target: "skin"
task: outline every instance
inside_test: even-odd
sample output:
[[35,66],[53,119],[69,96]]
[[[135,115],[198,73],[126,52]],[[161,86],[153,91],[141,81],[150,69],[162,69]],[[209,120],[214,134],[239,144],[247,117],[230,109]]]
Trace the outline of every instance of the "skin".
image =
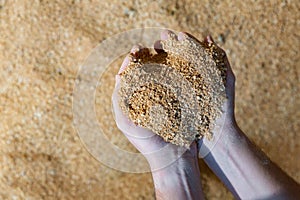
[[[113,96],[113,105],[115,113],[117,126],[137,149],[145,156],[152,170],[156,199],[204,199],[201,186],[200,173],[198,163],[198,156],[204,159],[206,163],[232,193],[238,199],[300,199],[300,185],[296,182],[274,163],[257,147],[246,136],[237,125],[234,114],[234,94],[235,78],[228,61],[226,61],[227,65],[226,88],[227,99],[222,108],[224,112],[216,121],[216,127],[213,131],[214,138],[211,140],[204,138],[197,142],[192,143],[190,148],[180,157],[171,164],[161,169],[157,170],[157,166],[163,162],[163,156],[152,155],[151,152],[157,151],[167,144],[161,138],[150,131],[136,126],[128,119],[123,115],[118,105],[118,90],[120,78],[118,74],[116,77],[116,87]],[[171,146],[168,156],[176,158],[178,154],[178,146],[170,144]],[[198,40],[189,34],[185,33],[178,33],[177,40],[189,39]],[[167,39],[174,32],[166,31],[161,33],[161,40]],[[129,63],[129,57],[126,57],[120,69],[119,73],[123,71]],[[134,46],[130,53],[136,54],[141,50],[142,46]],[[162,51],[160,40],[153,45],[157,51]],[[204,42],[213,43],[212,37],[207,37]]]

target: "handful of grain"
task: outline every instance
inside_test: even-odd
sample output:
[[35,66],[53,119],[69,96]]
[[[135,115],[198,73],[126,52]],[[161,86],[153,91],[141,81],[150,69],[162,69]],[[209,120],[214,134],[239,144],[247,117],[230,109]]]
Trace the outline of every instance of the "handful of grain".
[[137,125],[149,129],[163,138],[166,142],[170,142],[174,144],[187,147],[195,140],[199,139],[203,136],[211,138],[215,120],[219,117],[222,112],[221,107],[226,99],[225,87],[226,79],[226,72],[227,68],[225,64],[226,56],[223,50],[216,46],[214,42],[208,39],[201,42],[187,35],[183,40],[178,41],[175,34],[169,33],[169,39],[161,41],[162,49],[156,50],[144,48],[137,52],[130,54],[130,62],[126,69],[120,73],[120,91],[119,89],[120,100],[119,104],[125,115]]

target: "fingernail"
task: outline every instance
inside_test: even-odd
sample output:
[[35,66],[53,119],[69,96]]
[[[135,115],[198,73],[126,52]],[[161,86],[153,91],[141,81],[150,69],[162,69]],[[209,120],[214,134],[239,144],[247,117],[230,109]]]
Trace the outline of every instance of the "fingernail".
[[168,31],[169,30],[165,30],[161,32],[161,40],[167,40],[169,38]]
[[181,41],[185,39],[186,37],[186,36],[183,32],[179,32],[177,36],[179,41]]

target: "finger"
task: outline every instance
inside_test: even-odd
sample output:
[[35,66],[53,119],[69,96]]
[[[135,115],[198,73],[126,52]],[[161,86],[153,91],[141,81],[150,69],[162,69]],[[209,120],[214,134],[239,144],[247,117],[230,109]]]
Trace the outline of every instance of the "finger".
[[211,45],[215,42],[214,41],[211,35],[207,35],[205,39],[204,40],[205,43],[209,45]]
[[161,40],[168,40],[169,39],[178,40],[177,36],[173,31],[169,30],[163,30],[161,33]]
[[118,74],[120,74],[125,70],[128,65],[130,60],[129,55],[127,55],[123,61],[119,70]]
[[201,43],[198,39],[189,33],[187,32],[179,32],[178,35],[178,39],[179,41],[187,39],[193,40],[199,43]]
[[232,68],[227,57],[225,59],[225,64],[227,67],[227,76],[232,76],[235,81],[235,76],[233,72]]
[[188,35],[183,32],[179,32],[177,38],[178,36],[178,41],[181,41],[189,37],[188,36]]
[[138,45],[134,45],[130,51],[130,53],[135,54],[141,50],[142,48],[143,50],[143,46],[139,44]]
[[159,40],[154,43],[154,48],[157,53],[159,53],[164,52],[162,42],[161,44],[161,40]]

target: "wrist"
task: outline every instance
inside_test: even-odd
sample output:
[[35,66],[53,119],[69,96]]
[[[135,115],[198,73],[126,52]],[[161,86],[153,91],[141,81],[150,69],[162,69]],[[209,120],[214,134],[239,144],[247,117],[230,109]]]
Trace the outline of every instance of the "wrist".
[[[171,164],[163,168],[158,170],[152,171],[153,180],[155,188],[156,194],[157,199],[192,199],[202,197],[202,193],[200,177],[200,173],[198,164],[198,160],[196,150],[196,145],[194,144],[191,148],[184,153],[181,157],[176,160]],[[152,169],[152,163],[149,163]]]
[[190,146],[189,148],[177,146],[173,144],[168,144],[160,149],[159,151],[152,152],[148,154],[143,154],[148,162],[150,166],[152,172],[160,170],[167,170],[170,168],[182,168],[189,165],[189,163],[199,162],[198,161],[197,152],[197,145],[194,141]]
[[212,131],[212,137],[210,138],[204,137],[200,140],[198,142],[198,146],[199,158],[203,158],[205,160],[208,155],[219,151],[226,151],[222,148],[226,147],[228,147],[227,142],[228,139],[231,138],[230,140],[235,140],[233,139],[241,138],[236,134],[239,134],[237,130],[239,129],[236,123],[234,116],[227,113],[223,113],[216,121],[214,127]]
[[242,146],[246,145],[245,135],[240,131],[240,129],[236,123],[234,119],[232,121],[224,123],[222,127],[214,132],[213,139],[209,140],[205,138],[203,138],[202,144],[206,149],[205,156],[203,156],[204,160],[206,160],[206,157],[209,153],[213,156],[224,156],[226,157],[231,155],[232,152],[234,154],[239,152],[240,151],[236,151]]
[[[166,184],[167,183],[168,185],[173,184],[175,185],[185,179],[190,175],[199,173],[198,162],[196,159],[179,158],[174,162],[168,166],[164,167],[164,168],[152,171],[153,178],[154,182],[158,185],[162,183],[162,184]],[[172,177],[172,179],[177,179],[180,181],[173,181],[169,183],[168,182],[168,177]]]
[[[290,191],[290,188],[293,188],[293,183],[285,173],[273,163],[270,160],[264,153],[251,142],[235,123],[233,123],[224,127],[222,134],[215,146],[211,149],[210,153],[203,159],[207,164],[222,181],[233,194],[236,198],[263,199],[268,199],[281,196],[280,195],[286,196],[286,191]],[[285,182],[290,184],[287,188]]]

